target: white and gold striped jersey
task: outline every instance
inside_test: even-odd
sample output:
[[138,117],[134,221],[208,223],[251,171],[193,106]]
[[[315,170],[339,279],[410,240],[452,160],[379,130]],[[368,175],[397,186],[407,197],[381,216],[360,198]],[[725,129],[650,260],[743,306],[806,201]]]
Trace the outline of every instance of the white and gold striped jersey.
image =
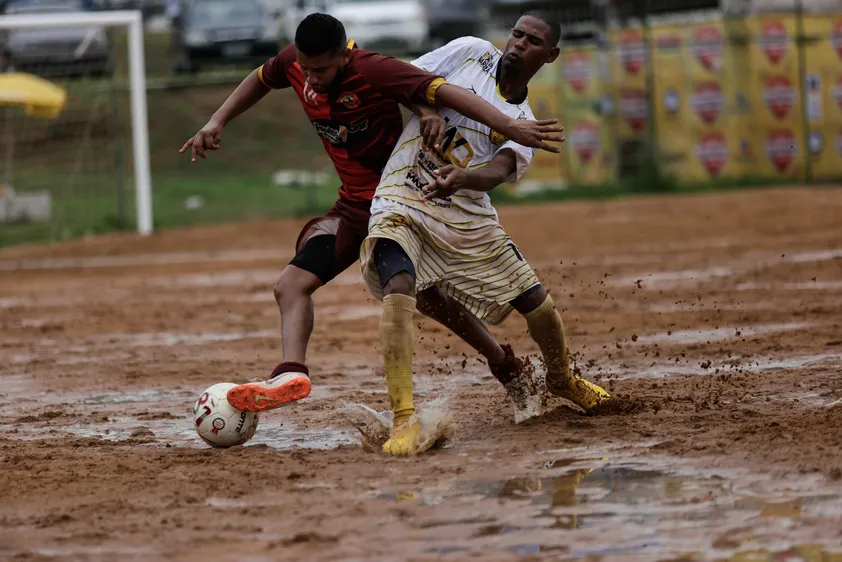
[[[443,223],[462,228],[473,228],[497,221],[497,214],[487,193],[463,190],[450,197],[424,202],[422,189],[435,180],[434,171],[450,164],[469,169],[484,166],[501,150],[510,149],[515,152],[518,170],[505,181],[512,182],[520,178],[528,167],[535,151],[507,139],[485,126],[447,108],[438,112],[448,123],[447,133],[440,149],[432,151],[423,148],[418,116],[414,116],[409,120],[385,168],[372,205],[373,212],[383,205],[381,199],[396,201],[422,212]],[[533,120],[534,116],[526,100],[519,104],[509,103],[500,93],[496,77],[502,53],[489,42],[473,37],[465,37],[456,40],[413,61],[413,65],[444,78],[450,83],[472,91],[511,118]]]

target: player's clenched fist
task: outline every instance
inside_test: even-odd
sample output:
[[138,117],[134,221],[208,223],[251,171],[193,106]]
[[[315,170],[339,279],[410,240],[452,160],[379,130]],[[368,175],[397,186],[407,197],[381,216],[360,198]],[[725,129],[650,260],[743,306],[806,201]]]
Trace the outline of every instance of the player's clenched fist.
[[560,135],[564,130],[564,127],[559,125],[557,119],[540,120],[536,121],[530,120],[519,120],[511,119],[504,130],[500,132],[513,141],[524,146],[541,149],[553,153],[558,153],[562,150],[559,147],[548,144],[548,142],[565,142],[566,138]]
[[183,153],[189,148],[191,148],[192,162],[197,162],[197,155],[205,159],[207,158],[206,151],[211,150],[218,150],[223,136],[223,129],[222,125],[212,120],[183,145],[179,152]]

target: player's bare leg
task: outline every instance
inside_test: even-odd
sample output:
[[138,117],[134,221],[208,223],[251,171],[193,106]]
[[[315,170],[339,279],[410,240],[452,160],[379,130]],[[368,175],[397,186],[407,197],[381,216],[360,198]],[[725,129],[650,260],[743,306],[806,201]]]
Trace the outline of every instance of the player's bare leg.
[[230,403],[237,409],[249,412],[261,412],[275,408],[286,403],[302,399],[309,395],[311,387],[308,370],[305,364],[307,347],[314,325],[314,310],[312,295],[322,284],[321,280],[314,274],[290,264],[283,271],[274,288],[274,294],[281,315],[283,356],[285,361],[275,368],[269,380],[264,382],[240,385],[230,390],[227,397]]
[[442,324],[470,345],[486,359],[493,375],[506,389],[508,399],[513,409],[516,424],[539,415],[542,403],[541,390],[523,361],[515,356],[510,346],[500,345],[488,329],[486,325],[457,301],[438,287],[432,287],[417,294],[417,307],[420,312]]
[[600,387],[574,375],[570,366],[569,352],[562,321],[552,299],[543,287],[538,285],[514,300],[512,304],[526,319],[530,335],[540,348],[547,369],[547,388],[552,394],[569,400],[586,411],[590,411],[610,398],[609,393]]
[[506,363],[506,352],[482,322],[474,315],[469,312],[458,302],[438,287],[432,287],[418,293],[417,298],[417,309],[422,313],[443,325],[470,345],[488,361],[490,368],[503,368]]
[[314,308],[312,296],[322,285],[322,281],[313,273],[289,264],[284,270],[274,287],[274,296],[281,314],[283,355],[285,362],[293,362],[306,365],[306,354],[308,343],[314,327]]

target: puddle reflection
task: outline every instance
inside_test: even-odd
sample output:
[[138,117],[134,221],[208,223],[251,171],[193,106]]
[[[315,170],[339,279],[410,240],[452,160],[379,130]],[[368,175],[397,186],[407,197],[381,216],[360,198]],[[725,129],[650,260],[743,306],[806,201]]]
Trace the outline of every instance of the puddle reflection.
[[838,540],[842,515],[842,496],[829,494],[811,495],[808,489],[797,494],[785,483],[763,495],[749,490],[753,482],[697,473],[664,470],[641,463],[607,464],[604,459],[560,459],[540,463],[542,471],[553,473],[484,481],[456,480],[435,488],[378,495],[383,500],[414,502],[421,506],[437,506],[436,525],[419,522],[419,529],[462,529],[457,535],[433,541],[437,552],[493,546],[514,554],[560,553],[572,558],[638,554],[676,557],[683,560],[777,560],[842,561],[842,544],[838,554],[831,554],[829,542],[822,547],[786,547],[808,541]]

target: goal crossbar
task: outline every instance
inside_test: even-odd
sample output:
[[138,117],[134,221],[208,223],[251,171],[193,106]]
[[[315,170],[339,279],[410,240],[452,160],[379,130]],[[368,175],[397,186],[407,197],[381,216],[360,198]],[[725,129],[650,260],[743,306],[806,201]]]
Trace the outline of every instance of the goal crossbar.
[[129,70],[134,170],[137,212],[137,232],[143,236],[151,234],[153,229],[152,210],[152,196],[147,108],[143,29],[141,12],[133,10],[104,12],[47,14],[24,14],[0,16],[0,30],[19,29],[35,29],[100,26],[105,27],[124,27],[128,28]]

